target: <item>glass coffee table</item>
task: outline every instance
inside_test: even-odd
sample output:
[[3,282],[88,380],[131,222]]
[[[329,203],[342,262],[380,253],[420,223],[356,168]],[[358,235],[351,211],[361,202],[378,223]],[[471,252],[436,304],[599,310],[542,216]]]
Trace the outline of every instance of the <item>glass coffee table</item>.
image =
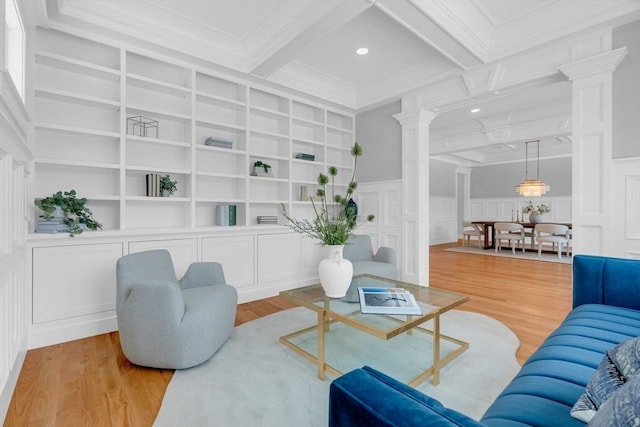
[[323,380],[327,372],[337,377],[350,370],[367,364],[414,386],[432,376],[432,385],[439,385],[439,370],[468,349],[468,343],[440,333],[441,315],[468,301],[469,296],[365,274],[356,276],[359,286],[394,288],[404,288],[412,293],[422,311],[422,315],[361,314],[360,304],[326,297],[320,284],[279,292],[282,296],[298,305],[314,311],[317,316],[316,324],[280,337],[280,342],[316,365],[318,378]]

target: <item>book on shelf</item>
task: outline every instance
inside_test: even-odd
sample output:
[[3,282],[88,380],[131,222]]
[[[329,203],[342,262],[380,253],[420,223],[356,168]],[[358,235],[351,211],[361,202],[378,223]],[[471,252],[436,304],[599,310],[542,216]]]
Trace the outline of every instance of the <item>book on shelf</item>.
[[216,220],[215,224],[219,226],[235,226],[236,224],[237,209],[236,205],[216,205]]
[[422,315],[422,312],[416,301],[414,296],[408,291],[402,288],[366,287],[358,287],[359,293],[361,312],[365,314],[375,314]]
[[233,148],[233,140],[225,138],[219,137],[209,137],[205,140],[204,144],[208,146],[210,146],[229,149]]
[[150,173],[146,175],[146,196],[153,197],[160,197],[160,174]]

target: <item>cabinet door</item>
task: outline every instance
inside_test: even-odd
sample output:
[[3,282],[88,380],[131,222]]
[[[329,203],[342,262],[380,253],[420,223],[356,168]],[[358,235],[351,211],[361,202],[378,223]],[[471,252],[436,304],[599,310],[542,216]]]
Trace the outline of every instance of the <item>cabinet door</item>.
[[254,246],[254,237],[250,235],[243,236],[235,236],[208,238],[202,239],[202,261],[207,261],[218,262],[222,265],[227,283],[237,288],[254,285],[254,267],[255,263]]
[[33,324],[98,313],[115,309],[116,281],[116,261],[123,254],[122,243],[85,245],[33,248]]
[[178,279],[183,276],[190,264],[198,260],[197,239],[176,239],[174,240],[140,241],[129,243],[129,253],[141,252],[142,251],[158,249],[166,249],[170,252],[176,274]]
[[320,246],[319,242],[315,239],[311,239],[302,237],[299,237],[300,243],[300,275],[306,277],[318,277],[318,267],[321,260],[326,257],[326,251],[324,247]]
[[258,278],[259,284],[265,284],[297,277],[298,275],[300,257],[299,252],[298,236],[294,234],[289,233],[285,234],[272,234],[258,235]]

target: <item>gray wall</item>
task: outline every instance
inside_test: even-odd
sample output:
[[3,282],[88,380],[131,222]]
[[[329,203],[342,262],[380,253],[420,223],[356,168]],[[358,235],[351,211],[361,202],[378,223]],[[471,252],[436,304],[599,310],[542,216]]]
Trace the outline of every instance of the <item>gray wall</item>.
[[[470,188],[471,198],[501,198],[517,196],[514,187],[525,179],[525,166],[524,162],[483,166],[473,168],[470,177]],[[571,196],[572,158],[540,159],[540,179],[552,188],[544,195],[554,197]],[[531,164],[530,162],[529,178],[535,178],[535,165],[533,176],[531,172]]]
[[619,65],[614,73],[613,80],[613,158],[640,157],[640,21],[636,21],[614,29],[613,34],[613,48],[615,49],[626,46],[628,50],[628,54]]
[[400,123],[392,116],[401,111],[401,102],[397,101],[356,115],[356,139],[363,149],[363,156],[358,159],[357,174],[356,181],[361,182],[369,182],[393,180],[398,180],[402,178],[401,145],[402,133]]
[[429,183],[429,195],[443,197],[455,197],[456,193],[456,166],[448,163],[432,159],[430,159],[429,168],[430,166],[429,175],[430,178]]

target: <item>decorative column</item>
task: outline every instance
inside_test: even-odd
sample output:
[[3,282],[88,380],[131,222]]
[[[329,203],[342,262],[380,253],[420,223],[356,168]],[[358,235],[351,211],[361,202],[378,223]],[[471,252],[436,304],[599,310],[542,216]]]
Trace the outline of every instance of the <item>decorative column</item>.
[[614,215],[617,209],[624,209],[624,206],[613,207],[612,174],[612,108],[613,98],[612,83],[614,70],[627,53],[627,48],[621,48],[568,64],[559,68],[572,82],[572,210],[573,236],[573,254],[609,255],[614,254],[612,234]]
[[400,275],[402,280],[425,286],[429,285],[429,126],[436,114],[418,107],[405,110],[405,100],[403,100],[403,111],[393,116],[400,122],[402,129],[402,207],[400,254]]

